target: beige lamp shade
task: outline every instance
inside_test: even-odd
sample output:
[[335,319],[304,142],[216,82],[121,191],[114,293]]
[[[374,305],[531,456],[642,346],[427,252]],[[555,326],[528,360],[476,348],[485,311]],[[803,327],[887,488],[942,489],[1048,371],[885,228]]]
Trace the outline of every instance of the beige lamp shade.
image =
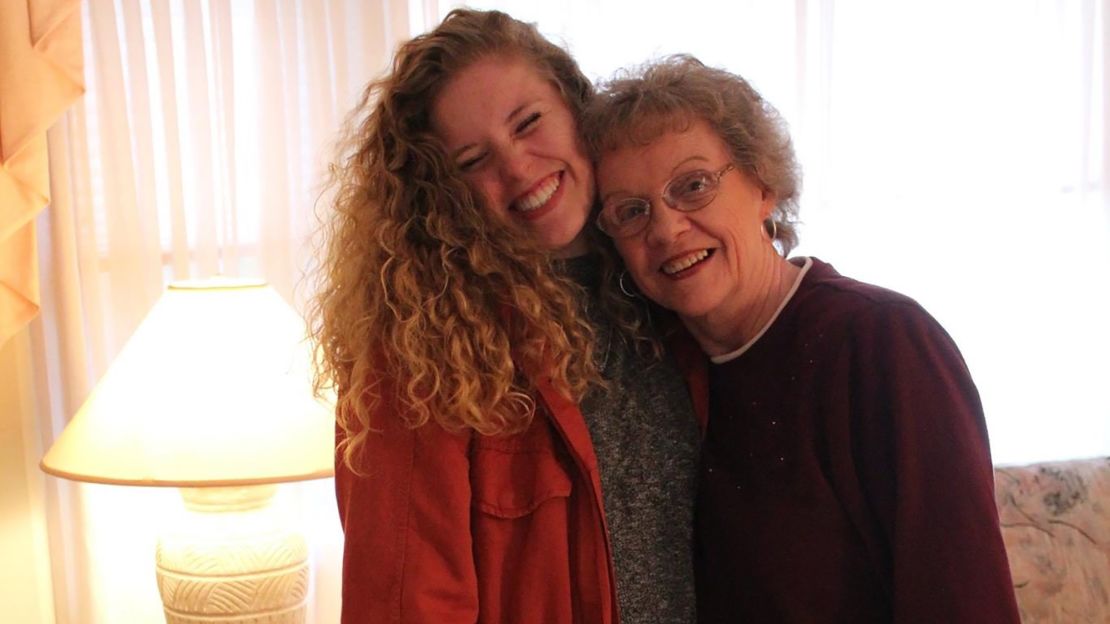
[[178,487],[259,484],[329,477],[333,472],[334,408],[314,398],[311,389],[311,347],[306,339],[305,323],[275,291],[264,283],[219,278],[211,280],[175,283],[167,289],[42,461],[42,470],[62,478],[102,483]]

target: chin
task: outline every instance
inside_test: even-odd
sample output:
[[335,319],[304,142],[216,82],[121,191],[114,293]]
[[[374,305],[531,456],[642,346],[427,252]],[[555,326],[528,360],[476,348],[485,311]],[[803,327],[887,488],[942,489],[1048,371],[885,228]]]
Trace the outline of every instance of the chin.
[[580,224],[569,224],[565,227],[561,229],[557,236],[549,230],[538,233],[538,238],[544,247],[554,251],[558,251],[570,248],[580,243],[585,244],[585,239],[583,233],[585,226],[584,222]]
[[704,316],[711,312],[712,307],[701,302],[691,301],[689,297],[676,296],[668,299],[668,303],[673,305],[663,305],[681,317],[686,318],[696,318]]

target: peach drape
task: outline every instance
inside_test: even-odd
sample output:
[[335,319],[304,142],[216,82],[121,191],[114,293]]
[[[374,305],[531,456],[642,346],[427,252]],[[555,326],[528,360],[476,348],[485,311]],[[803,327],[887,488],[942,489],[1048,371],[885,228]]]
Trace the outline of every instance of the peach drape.
[[34,218],[49,202],[49,186],[46,131],[69,105],[83,93],[82,48],[79,0],[10,0],[0,4],[0,345],[38,313],[39,297]]

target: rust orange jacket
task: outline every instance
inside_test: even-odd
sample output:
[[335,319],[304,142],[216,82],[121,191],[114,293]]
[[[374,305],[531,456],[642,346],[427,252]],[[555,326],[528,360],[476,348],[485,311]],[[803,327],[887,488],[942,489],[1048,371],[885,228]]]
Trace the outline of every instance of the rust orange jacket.
[[542,379],[537,381],[542,406],[527,432],[505,438],[448,432],[433,422],[413,430],[403,425],[398,414],[378,414],[360,459],[358,475],[337,460],[335,485],[344,536],[342,624],[471,623],[618,624],[611,552],[603,509],[597,462],[584,419],[577,406]]

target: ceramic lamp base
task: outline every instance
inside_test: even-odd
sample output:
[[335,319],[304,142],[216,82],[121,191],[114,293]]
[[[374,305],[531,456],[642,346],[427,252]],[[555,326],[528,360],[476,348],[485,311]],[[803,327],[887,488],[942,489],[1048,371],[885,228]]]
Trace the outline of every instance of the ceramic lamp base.
[[300,535],[284,526],[271,504],[276,488],[273,484],[243,487],[181,488],[186,508],[185,517],[179,526],[163,535],[158,544],[156,556],[158,585],[168,624],[211,624],[217,623],[263,624],[300,624],[304,622],[309,578],[306,541]]

